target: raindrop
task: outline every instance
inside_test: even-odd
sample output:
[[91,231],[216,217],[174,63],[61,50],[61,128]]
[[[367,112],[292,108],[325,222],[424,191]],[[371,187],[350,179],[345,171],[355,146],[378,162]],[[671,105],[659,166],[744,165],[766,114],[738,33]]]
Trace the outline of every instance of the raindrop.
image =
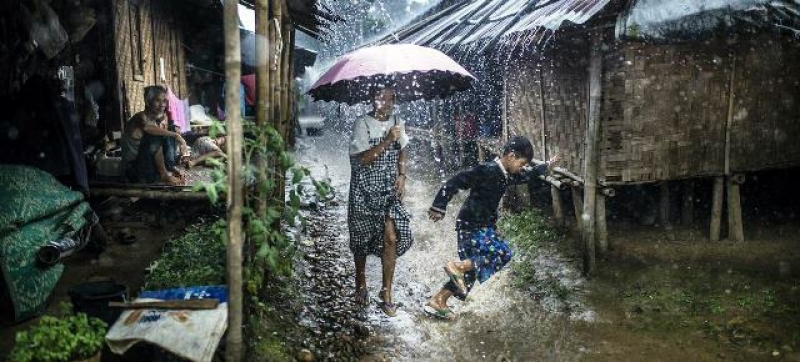
[[11,126],[8,131],[8,133],[7,135],[10,140],[15,140],[17,139],[19,135],[19,131],[16,127],[12,126]]

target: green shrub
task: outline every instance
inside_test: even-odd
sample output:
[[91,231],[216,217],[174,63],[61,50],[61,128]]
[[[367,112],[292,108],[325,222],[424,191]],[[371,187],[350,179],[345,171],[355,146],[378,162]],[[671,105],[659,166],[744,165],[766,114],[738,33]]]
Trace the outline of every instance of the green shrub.
[[72,314],[70,305],[64,302],[60,316],[42,316],[36,325],[25,331],[21,331],[16,334],[15,345],[9,356],[9,362],[64,362],[91,358],[102,349],[107,327],[106,323],[99,319],[90,317],[83,313]]

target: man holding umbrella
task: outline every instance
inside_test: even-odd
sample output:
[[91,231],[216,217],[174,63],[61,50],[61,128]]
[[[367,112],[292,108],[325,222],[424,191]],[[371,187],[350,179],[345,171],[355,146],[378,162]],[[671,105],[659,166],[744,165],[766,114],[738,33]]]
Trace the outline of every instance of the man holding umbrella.
[[392,300],[392,286],[394,275],[396,257],[403,255],[413,244],[410,226],[410,215],[402,204],[405,188],[406,155],[405,148],[408,143],[408,138],[404,131],[403,121],[393,114],[395,91],[389,87],[374,86],[370,91],[373,99],[373,110],[355,121],[349,149],[351,164],[351,179],[348,209],[348,225],[350,233],[350,247],[355,259],[356,273],[356,302],[363,304],[368,300],[365,272],[366,259],[368,255],[380,256],[382,263],[382,288],[380,294],[380,307],[387,316],[396,316],[396,306]]

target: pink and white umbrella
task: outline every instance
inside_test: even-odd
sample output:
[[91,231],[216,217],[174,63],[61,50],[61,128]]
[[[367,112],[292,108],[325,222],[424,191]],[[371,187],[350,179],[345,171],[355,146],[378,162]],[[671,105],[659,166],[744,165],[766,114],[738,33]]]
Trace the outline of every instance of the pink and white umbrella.
[[313,84],[308,92],[315,100],[344,102],[351,105],[369,101],[369,89],[377,85],[388,85],[394,87],[397,101],[404,102],[422,99],[445,98],[455,93],[469,89],[476,78],[454,60],[436,49],[409,44],[390,44],[359,49],[342,57]]

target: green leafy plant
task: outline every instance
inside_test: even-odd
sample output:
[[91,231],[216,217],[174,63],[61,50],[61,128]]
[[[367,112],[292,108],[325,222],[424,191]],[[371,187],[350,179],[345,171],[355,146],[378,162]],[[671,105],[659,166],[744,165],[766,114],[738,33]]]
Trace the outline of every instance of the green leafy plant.
[[[307,168],[295,165],[280,132],[270,125],[260,126],[251,121],[244,120],[243,125],[244,134],[243,167],[241,177],[247,184],[246,202],[242,212],[246,241],[246,262],[244,272],[245,289],[255,298],[264,283],[264,277],[268,272],[286,276],[292,273],[293,257],[296,247],[281,227],[283,221],[289,225],[305,227],[305,220],[300,216],[301,196],[307,195],[308,191],[303,188],[301,181],[311,174]],[[211,181],[197,186],[198,190],[204,190],[212,203],[218,202],[220,195],[226,194],[228,179],[227,169],[222,162],[215,162]],[[332,189],[325,181],[311,180],[318,198],[325,199],[331,194]],[[224,125],[216,122],[211,128],[209,133],[212,138],[225,133]],[[225,223],[222,219],[216,226],[218,235],[225,241]],[[288,200],[285,199],[285,184],[289,187]],[[266,205],[264,209],[259,209],[259,205]]]
[[150,265],[148,274],[145,281],[144,289],[149,290],[202,285],[217,285],[225,283],[225,260],[226,250],[218,232],[220,222],[203,221],[190,227],[179,237],[168,242],[164,251],[159,260]]
[[99,319],[90,317],[83,313],[71,314],[71,306],[67,303],[62,303],[60,316],[42,316],[36,325],[25,331],[21,331],[16,334],[15,345],[9,356],[9,362],[65,362],[91,358],[101,351],[107,327],[106,323]]

